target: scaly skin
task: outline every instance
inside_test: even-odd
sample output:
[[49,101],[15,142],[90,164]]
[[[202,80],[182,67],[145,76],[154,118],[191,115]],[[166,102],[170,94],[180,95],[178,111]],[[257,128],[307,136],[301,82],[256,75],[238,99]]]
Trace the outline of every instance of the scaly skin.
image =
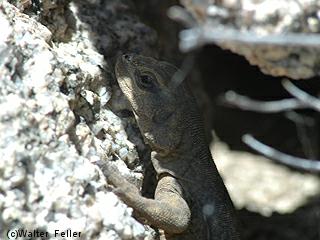
[[179,85],[174,77],[179,70],[170,64],[156,60],[152,58],[135,55],[124,55],[118,58],[115,71],[121,89],[129,101],[146,144],[150,145],[152,152],[151,158],[158,177],[158,182],[155,194],[155,199],[149,199],[142,197],[136,187],[124,179],[118,171],[110,163],[103,163],[99,164],[109,182],[116,187],[115,193],[129,206],[133,208],[138,215],[146,219],[148,223],[162,230],[161,239],[206,240],[232,240],[239,239],[237,231],[234,209],[228,193],[213,161],[204,136],[204,132],[195,100],[184,82]]

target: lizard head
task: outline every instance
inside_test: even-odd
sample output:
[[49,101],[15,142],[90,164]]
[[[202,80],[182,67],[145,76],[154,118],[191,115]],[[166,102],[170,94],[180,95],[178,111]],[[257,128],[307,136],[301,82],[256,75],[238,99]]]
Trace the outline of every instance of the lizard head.
[[150,145],[152,149],[163,153],[167,153],[175,149],[181,140],[183,132],[181,121],[182,110],[186,97],[183,95],[188,94],[183,83],[178,87],[174,87],[171,83],[174,75],[179,70],[174,66],[168,63],[156,60],[152,58],[138,55],[125,54],[119,57],[116,64],[115,71],[117,80],[122,91],[130,103],[141,132],[145,139],[146,143]]

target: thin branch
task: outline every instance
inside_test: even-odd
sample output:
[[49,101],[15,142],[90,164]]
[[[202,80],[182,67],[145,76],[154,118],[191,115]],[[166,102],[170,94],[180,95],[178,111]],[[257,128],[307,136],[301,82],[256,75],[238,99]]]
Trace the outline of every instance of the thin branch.
[[173,89],[178,87],[186,78],[187,76],[191,71],[194,65],[195,58],[194,55],[189,55],[187,56],[186,56],[181,65],[178,71],[173,75],[171,80],[170,83],[170,87],[174,88]]
[[320,172],[320,161],[318,160],[311,160],[297,157],[286,154],[281,152],[266,145],[255,139],[252,135],[248,134],[245,134],[242,138],[243,142],[253,149],[262,154],[281,163],[298,169],[315,172]]
[[285,113],[285,116],[295,124],[298,136],[298,138],[302,146],[305,156],[307,156],[310,160],[310,158],[314,158],[316,157],[316,153],[315,152],[317,148],[316,147],[316,143],[312,140],[314,140],[308,133],[308,129],[312,128],[315,129],[315,120],[312,118],[297,113],[293,111],[288,111],[290,112]]
[[315,110],[320,112],[320,100],[317,98],[305,92],[297,87],[292,83],[288,80],[283,80],[282,83],[283,87],[293,96],[297,99],[299,100],[306,105]]
[[274,34],[270,35],[260,36],[255,33],[250,31],[244,32],[234,29],[223,26],[211,26],[210,23],[207,23],[197,27],[187,29],[180,32],[180,49],[185,52],[201,46],[207,43],[224,43],[228,42],[241,44],[260,45],[269,45],[285,47],[309,47],[320,48],[320,34],[294,33],[278,34]]
[[173,6],[169,8],[167,12],[168,17],[176,21],[181,23],[183,25],[188,28],[191,28],[197,26],[197,22],[196,21],[190,12],[189,12],[184,8],[180,6]]
[[300,102],[299,100],[295,99],[288,99],[273,101],[263,101],[253,100],[245,96],[241,95],[238,94],[232,91],[228,91],[224,96],[220,98],[220,101],[224,104],[225,104],[239,108],[243,110],[246,110],[267,113],[274,113],[278,112],[291,110],[295,109],[299,109],[306,108],[306,104]]
[[289,111],[284,114],[286,118],[290,120],[296,124],[305,125],[303,126],[310,127],[314,127],[316,123],[314,118],[300,114],[294,111]]

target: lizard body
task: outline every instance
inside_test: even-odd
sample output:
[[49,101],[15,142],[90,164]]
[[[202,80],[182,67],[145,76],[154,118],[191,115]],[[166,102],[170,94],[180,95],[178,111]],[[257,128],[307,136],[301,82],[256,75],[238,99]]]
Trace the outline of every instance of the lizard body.
[[233,205],[222,180],[212,159],[210,151],[206,142],[200,117],[195,100],[184,82],[177,84],[173,76],[180,71],[169,63],[158,61],[152,58],[135,55],[124,55],[118,58],[115,70],[117,79],[121,89],[129,101],[141,132],[144,138],[145,143],[150,145],[152,150],[151,159],[157,174],[158,181],[154,199],[148,199],[141,196],[137,188],[124,179],[116,169],[108,164],[100,164],[107,179],[116,187],[115,192],[127,205],[133,208],[138,215],[146,219],[148,223],[162,230],[161,239],[206,240],[234,240],[239,239],[236,227],[236,223]]

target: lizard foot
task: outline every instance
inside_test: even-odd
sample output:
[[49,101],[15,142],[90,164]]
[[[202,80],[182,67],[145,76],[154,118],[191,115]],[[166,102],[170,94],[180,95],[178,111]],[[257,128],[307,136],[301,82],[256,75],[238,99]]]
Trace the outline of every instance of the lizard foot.
[[140,195],[140,194],[136,186],[131,183],[123,177],[118,169],[118,168],[111,163],[107,161],[104,161],[100,160],[94,163],[95,164],[100,168],[107,180],[107,182],[114,186],[113,192],[122,199],[127,197],[129,195]]

